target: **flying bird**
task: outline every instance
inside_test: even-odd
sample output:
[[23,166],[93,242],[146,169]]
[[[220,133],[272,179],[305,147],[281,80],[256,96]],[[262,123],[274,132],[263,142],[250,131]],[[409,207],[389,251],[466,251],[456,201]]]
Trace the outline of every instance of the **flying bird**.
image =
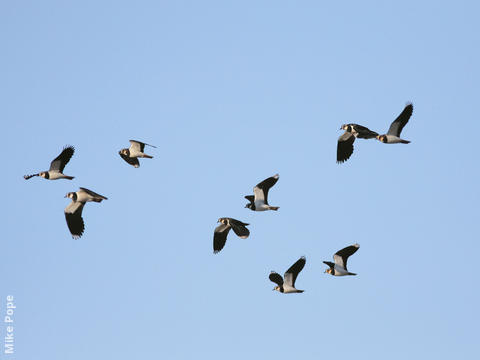
[[84,206],[86,202],[100,202],[108,199],[104,196],[96,193],[92,191],[82,187],[80,187],[78,192],[70,192],[65,195],[66,198],[72,199],[72,202],[66,207],[64,211],[67,224],[71,234],[74,239],[77,239],[81,237],[83,233],[85,228],[84,223],[82,216],[82,211]]
[[337,163],[342,163],[348,160],[352,154],[354,150],[353,144],[356,138],[367,139],[376,138],[379,134],[365,127],[357,124],[345,124],[339,129],[346,131],[338,138],[337,147]]
[[355,244],[344,248],[335,253],[333,257],[334,263],[326,261],[322,261],[330,267],[324,272],[335,276],[356,275],[358,274],[349,272],[347,268],[347,262],[348,258],[352,255],[359,249],[360,245],[359,244]]
[[75,177],[64,175],[63,172],[64,168],[74,154],[74,146],[66,146],[58,156],[51,162],[49,171],[44,171],[37,174],[29,175],[24,175],[24,179],[27,180],[35,176],[39,176],[49,180],[66,179],[71,180]]
[[138,158],[148,158],[150,159],[154,157],[144,153],[145,144],[146,145],[156,148],[155,146],[138,141],[134,140],[129,140],[131,144],[129,148],[124,148],[119,151],[119,155],[129,164],[137,168],[140,166]]
[[270,206],[268,203],[268,193],[271,187],[275,185],[279,178],[279,174],[275,174],[275,175],[264,180],[255,186],[253,190],[255,194],[246,196],[244,197],[251,202],[245,206],[245,207],[255,211],[277,210],[280,208],[275,206]]
[[304,267],[307,259],[303,256],[293,264],[285,273],[283,279],[280,274],[279,274],[274,271],[271,272],[269,276],[269,280],[277,284],[273,289],[282,293],[303,293],[305,290],[299,290],[295,288],[295,282],[298,275]]
[[382,135],[377,135],[376,138],[383,143],[393,144],[394,143],[398,143],[407,144],[411,142],[400,138],[400,135],[403,129],[408,122],[413,112],[413,104],[409,103],[405,107],[401,113],[392,123],[387,133]]
[[250,233],[247,227],[249,224],[240,221],[232,218],[220,218],[217,222],[221,224],[215,228],[214,232],[213,245],[213,249],[215,254],[221,251],[225,245],[229,231],[232,228],[236,235],[243,239],[247,239]]

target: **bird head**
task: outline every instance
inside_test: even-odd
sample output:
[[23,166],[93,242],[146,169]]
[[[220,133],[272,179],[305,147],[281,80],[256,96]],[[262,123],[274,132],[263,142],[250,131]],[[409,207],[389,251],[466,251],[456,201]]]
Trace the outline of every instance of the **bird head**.
[[344,124],[343,124],[340,129],[341,130],[348,130],[348,125]]
[[121,155],[129,156],[129,149],[125,148],[123,150],[122,148],[119,152],[120,156]]
[[333,269],[329,268],[327,269],[326,269],[324,273],[331,274],[332,274],[332,270]]
[[217,222],[218,223],[226,224],[227,222],[228,221],[224,218],[219,218]]
[[249,203],[245,205],[245,208],[247,208],[251,209],[252,205],[253,204]]
[[44,178],[48,178],[47,172],[40,172],[39,175],[40,177]]
[[76,201],[77,195],[75,192],[70,192],[66,194],[65,197],[65,198],[69,198],[73,200],[74,201]]
[[274,291],[279,291],[280,293],[280,286],[276,285],[278,286],[276,286],[271,290]]
[[376,139],[384,143],[388,142],[387,141],[387,139],[386,135],[378,135],[377,134]]

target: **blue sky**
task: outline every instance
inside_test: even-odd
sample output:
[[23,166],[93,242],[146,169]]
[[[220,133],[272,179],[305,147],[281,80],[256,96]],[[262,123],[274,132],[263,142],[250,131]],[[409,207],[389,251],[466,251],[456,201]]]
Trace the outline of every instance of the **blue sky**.
[[[476,139],[480,129],[477,119],[479,93],[478,4],[472,1],[363,1],[325,2],[259,1],[225,2],[26,1],[0,3],[1,74],[0,111],[4,132],[2,225],[0,231],[2,247],[0,303],[3,318],[7,295],[15,296],[15,356],[0,355],[0,359],[207,359],[328,358],[382,359],[474,357],[478,352],[479,293],[477,276],[479,176]],[[352,158],[342,166],[335,163],[336,142],[341,124],[356,122],[383,133],[409,100],[414,104],[414,114],[402,134],[410,145],[385,145],[375,141],[357,140]],[[87,204],[84,210],[85,234],[79,241],[71,238],[62,212],[69,202],[63,195],[84,186],[110,198],[100,204]],[[231,234],[224,249],[217,256],[212,253],[212,236],[218,218],[227,216],[250,223],[251,237],[242,241]],[[23,180],[22,175],[45,170],[66,143],[77,149],[64,173],[77,177],[72,181]],[[254,213],[243,207],[254,185],[277,172],[281,178],[270,194],[270,204],[281,206],[278,212]],[[273,291],[268,275],[272,269],[282,273],[303,254],[308,260],[296,283],[306,293],[285,295]],[[362,246],[348,264],[357,277],[335,278],[322,273],[335,251],[357,242]],[[117,154],[131,139],[138,139],[158,146],[137,170],[125,164]]]

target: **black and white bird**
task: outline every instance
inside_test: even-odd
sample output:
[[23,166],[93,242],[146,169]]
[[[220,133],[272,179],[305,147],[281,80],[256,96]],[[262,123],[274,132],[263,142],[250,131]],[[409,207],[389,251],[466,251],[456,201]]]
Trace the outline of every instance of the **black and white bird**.
[[146,145],[156,148],[155,146],[138,141],[134,140],[129,140],[131,144],[129,148],[124,148],[119,151],[119,155],[129,164],[137,168],[140,166],[138,158],[148,158],[150,159],[154,157],[144,153],[145,144]]
[[377,135],[376,138],[383,143],[393,144],[397,143],[407,144],[411,142],[400,138],[400,135],[403,129],[408,122],[413,112],[413,104],[409,103],[405,107],[401,113],[392,123],[387,133],[382,135]]
[[248,228],[245,227],[249,225],[240,221],[232,218],[220,218],[217,222],[221,224],[214,229],[213,248],[215,254],[222,250],[225,245],[229,231],[232,228],[236,235],[243,239],[247,239],[250,233]]
[[354,150],[353,144],[356,138],[367,139],[376,138],[379,134],[365,127],[357,124],[345,124],[339,129],[346,131],[338,138],[337,147],[337,163],[342,163],[348,160],[352,154]]
[[324,272],[335,276],[356,275],[358,274],[349,272],[347,268],[347,262],[348,258],[352,255],[359,249],[360,245],[359,244],[355,244],[344,248],[335,253],[333,257],[334,263],[326,261],[322,261],[330,267],[327,269]]
[[24,179],[27,180],[35,176],[39,176],[49,180],[66,179],[71,180],[75,178],[72,176],[63,175],[63,171],[66,165],[74,154],[74,146],[66,146],[58,156],[51,162],[49,171],[44,171],[37,174],[29,175],[24,175]]
[[71,234],[74,239],[77,239],[81,237],[83,233],[85,228],[84,223],[82,216],[82,211],[84,206],[86,202],[100,202],[108,198],[104,196],[82,187],[80,187],[78,192],[70,192],[65,195],[66,198],[72,199],[72,202],[66,207],[64,211],[67,224]]
[[303,293],[305,290],[299,290],[295,288],[295,282],[299,273],[301,272],[304,267],[307,259],[303,256],[298,260],[285,272],[284,277],[274,271],[271,272],[269,276],[269,280],[277,284],[273,289],[282,293]]
[[255,194],[246,196],[244,197],[251,202],[245,206],[245,207],[255,211],[277,210],[280,208],[275,206],[270,206],[268,203],[268,193],[271,187],[275,185],[279,178],[279,174],[275,174],[275,175],[264,180],[255,186],[253,190]]

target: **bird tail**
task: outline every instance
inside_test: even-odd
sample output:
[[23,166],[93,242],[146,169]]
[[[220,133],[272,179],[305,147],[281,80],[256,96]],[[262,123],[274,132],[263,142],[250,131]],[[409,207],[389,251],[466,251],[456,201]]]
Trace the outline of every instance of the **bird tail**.
[[146,154],[144,154],[140,157],[145,158],[153,159],[152,158],[154,157]]
[[358,274],[354,273],[348,272],[348,275],[354,275],[354,276]]
[[297,290],[298,293],[303,293],[305,291],[303,290]]
[[63,175],[65,176],[65,179],[72,180],[75,178],[72,176]]
[[403,144],[407,144],[411,142],[410,141],[401,139],[401,141],[399,141]]
[[276,211],[280,208],[279,207],[273,206],[269,206],[269,210],[272,210]]
[[25,175],[23,176],[25,180],[28,180],[33,177],[38,176],[40,175],[38,174],[33,174],[31,175]]

